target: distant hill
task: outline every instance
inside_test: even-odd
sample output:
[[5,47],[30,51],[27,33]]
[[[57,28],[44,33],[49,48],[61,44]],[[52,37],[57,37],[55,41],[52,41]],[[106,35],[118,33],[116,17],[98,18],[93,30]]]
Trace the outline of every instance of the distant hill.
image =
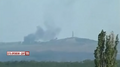
[[[20,60],[29,60],[44,61],[79,61],[87,59],[94,59],[94,57],[93,53],[96,48],[97,44],[97,41],[89,39],[83,38],[74,37],[70,37],[70,38],[59,39],[55,39],[47,42],[40,42],[32,44],[23,44],[20,42],[4,43],[0,43],[0,61],[5,61]],[[30,51],[30,56],[6,56],[6,51]],[[118,59],[120,59],[120,54],[118,54]],[[120,44],[119,43],[118,48],[120,48]]]

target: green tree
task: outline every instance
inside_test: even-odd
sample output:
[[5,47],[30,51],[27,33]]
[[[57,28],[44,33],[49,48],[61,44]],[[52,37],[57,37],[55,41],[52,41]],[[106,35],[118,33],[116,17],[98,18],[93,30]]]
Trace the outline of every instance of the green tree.
[[117,55],[117,46],[119,42],[118,36],[117,34],[116,39],[113,32],[108,36],[106,36],[106,47],[105,54],[107,55],[104,55],[108,57],[105,58],[106,62],[106,67],[117,67],[116,57]]
[[106,32],[102,30],[100,34],[98,36],[98,46],[96,50],[94,51],[95,61],[94,59],[95,65],[95,67],[103,67],[104,63],[104,58],[103,60],[104,56],[103,53],[104,55],[104,50],[105,46],[104,48],[105,44],[105,38]]
[[94,50],[95,61],[94,59],[95,65],[95,67],[117,67],[116,57],[117,55],[117,46],[119,42],[118,36],[117,34],[116,38],[113,32],[109,35],[106,35],[106,32],[102,30],[100,34],[98,36],[98,45],[95,51]]

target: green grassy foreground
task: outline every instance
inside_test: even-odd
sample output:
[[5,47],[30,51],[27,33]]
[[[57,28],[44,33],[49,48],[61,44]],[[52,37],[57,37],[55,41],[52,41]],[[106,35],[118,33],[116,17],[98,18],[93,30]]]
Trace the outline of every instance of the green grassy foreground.
[[[95,67],[94,64],[95,63],[91,60],[84,60],[86,61],[78,62],[43,62],[29,61],[23,61],[17,62],[19,61],[7,62],[0,62],[0,67]],[[118,62],[118,67],[120,67],[120,60],[116,61]]]

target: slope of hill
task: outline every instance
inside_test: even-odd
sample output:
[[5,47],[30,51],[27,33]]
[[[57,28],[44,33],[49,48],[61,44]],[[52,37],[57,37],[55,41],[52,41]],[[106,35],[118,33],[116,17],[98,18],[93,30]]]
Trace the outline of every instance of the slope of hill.
[[[1,46],[0,49],[0,61],[4,61],[19,60],[29,60],[44,61],[79,61],[87,59],[94,59],[94,57],[93,53],[97,45],[97,41],[92,40],[83,38],[79,38],[75,37],[71,38],[72,37],[68,38],[62,39],[47,41],[49,42],[44,42],[32,44],[23,44],[19,42],[20,43],[15,42],[17,43],[1,43],[0,46]],[[6,51],[30,51],[30,56],[6,56]],[[119,60],[120,56],[118,53],[118,58]],[[120,46],[120,45],[118,45],[118,49]]]

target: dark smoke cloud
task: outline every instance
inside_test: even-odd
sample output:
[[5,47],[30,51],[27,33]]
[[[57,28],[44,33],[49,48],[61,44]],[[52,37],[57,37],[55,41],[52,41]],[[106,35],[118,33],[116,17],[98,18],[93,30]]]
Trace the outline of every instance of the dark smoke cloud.
[[45,32],[42,27],[38,26],[37,27],[37,31],[35,32],[35,36],[37,40],[40,39],[42,39],[44,36]]
[[36,39],[35,35],[33,34],[29,34],[29,35],[24,37],[24,43],[33,43]]
[[24,43],[32,43],[38,41],[38,40],[47,41],[57,38],[55,37],[60,33],[61,29],[57,27],[54,26],[56,25],[52,25],[55,23],[51,23],[45,22],[44,24],[46,28],[46,30],[39,26],[37,26],[37,29],[35,33],[29,34],[29,35],[24,37]]

